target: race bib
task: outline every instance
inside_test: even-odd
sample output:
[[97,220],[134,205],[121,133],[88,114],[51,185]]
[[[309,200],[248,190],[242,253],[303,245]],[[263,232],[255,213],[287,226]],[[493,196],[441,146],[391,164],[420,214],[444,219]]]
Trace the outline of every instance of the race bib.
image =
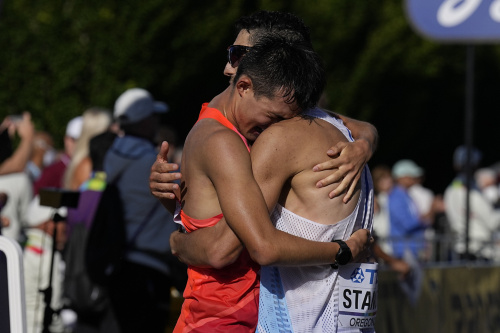
[[366,328],[374,328],[377,309],[378,263],[356,263],[339,266],[339,289],[340,293],[339,314],[339,327]]

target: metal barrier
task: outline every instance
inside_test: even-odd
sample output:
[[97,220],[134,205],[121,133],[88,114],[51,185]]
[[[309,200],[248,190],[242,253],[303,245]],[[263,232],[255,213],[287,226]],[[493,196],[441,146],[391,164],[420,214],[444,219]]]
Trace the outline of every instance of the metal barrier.
[[[424,238],[419,240],[401,237],[397,238],[393,237],[379,237],[377,241],[388,254],[392,254],[391,250],[394,243],[398,242],[403,244],[413,242],[420,242],[424,251],[417,257],[422,264],[444,263],[442,262],[454,263],[467,261],[463,253],[458,252],[456,244],[460,241],[457,236],[451,235],[441,235],[430,232],[426,233]],[[484,241],[485,240],[470,239],[480,246],[477,252],[471,251],[470,256],[470,260],[474,261],[476,260],[483,261],[500,262],[500,241],[497,233],[492,233],[490,240]]]

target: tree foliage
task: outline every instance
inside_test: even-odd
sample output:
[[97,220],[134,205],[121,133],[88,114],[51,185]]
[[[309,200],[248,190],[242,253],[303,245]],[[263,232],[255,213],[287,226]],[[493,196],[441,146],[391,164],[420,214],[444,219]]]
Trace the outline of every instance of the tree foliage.
[[[399,158],[412,158],[425,167],[433,168],[437,160],[447,172],[437,176],[449,182],[452,149],[462,142],[465,76],[465,47],[461,45],[445,45],[426,40],[412,30],[405,15],[402,1],[287,0],[232,0],[197,1],[147,0],[139,2],[125,2],[113,0],[49,0],[38,2],[18,0],[4,2],[0,17],[0,60],[2,72],[0,83],[1,116],[26,110],[31,112],[38,128],[46,130],[61,139],[67,121],[92,106],[102,106],[111,109],[117,96],[127,88],[139,86],[150,90],[155,97],[168,103],[172,111],[162,120],[174,124],[181,138],[185,136],[196,119],[201,104],[209,100],[227,86],[227,79],[222,74],[226,56],[226,48],[234,39],[233,23],[239,17],[260,9],[290,11],[301,17],[310,28],[314,46],[325,62],[328,76],[327,95],[330,109],[376,124],[380,134],[380,147],[372,163],[392,163]],[[499,119],[493,97],[499,89],[500,53],[498,46],[480,45],[476,48],[476,91],[477,129]],[[485,150],[493,137],[480,133],[478,145]]]

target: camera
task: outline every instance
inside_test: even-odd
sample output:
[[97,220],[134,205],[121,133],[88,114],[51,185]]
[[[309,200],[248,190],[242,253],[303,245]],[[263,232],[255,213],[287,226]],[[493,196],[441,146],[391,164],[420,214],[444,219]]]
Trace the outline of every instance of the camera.
[[9,120],[13,123],[17,123],[22,121],[23,119],[23,115],[19,114],[14,114],[16,115],[12,115],[8,116]]
[[40,205],[45,206],[49,206],[55,208],[66,207],[70,208],[74,208],[78,207],[78,203],[80,192],[76,191],[70,191],[57,188],[40,188]]

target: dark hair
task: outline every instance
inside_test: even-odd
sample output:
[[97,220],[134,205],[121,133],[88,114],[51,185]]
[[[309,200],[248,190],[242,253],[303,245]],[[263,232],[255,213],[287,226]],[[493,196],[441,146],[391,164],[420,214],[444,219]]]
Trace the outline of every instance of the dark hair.
[[233,82],[234,86],[242,75],[247,75],[252,81],[255,97],[263,96],[273,100],[278,95],[285,98],[286,103],[296,103],[302,111],[316,106],[325,85],[325,72],[320,57],[304,41],[291,40],[275,34],[266,34],[260,39],[242,59]]
[[103,166],[104,162],[104,157],[114,141],[117,136],[116,134],[108,131],[106,131],[91,138],[89,142],[89,153],[92,163],[92,167],[93,171],[100,171],[104,170]]
[[312,48],[309,29],[304,23],[302,19],[290,13],[274,11],[266,11],[262,10],[238,19],[235,25],[238,34],[242,30],[247,30],[250,34],[250,40],[255,44],[264,34],[277,34],[292,40],[301,40]]

